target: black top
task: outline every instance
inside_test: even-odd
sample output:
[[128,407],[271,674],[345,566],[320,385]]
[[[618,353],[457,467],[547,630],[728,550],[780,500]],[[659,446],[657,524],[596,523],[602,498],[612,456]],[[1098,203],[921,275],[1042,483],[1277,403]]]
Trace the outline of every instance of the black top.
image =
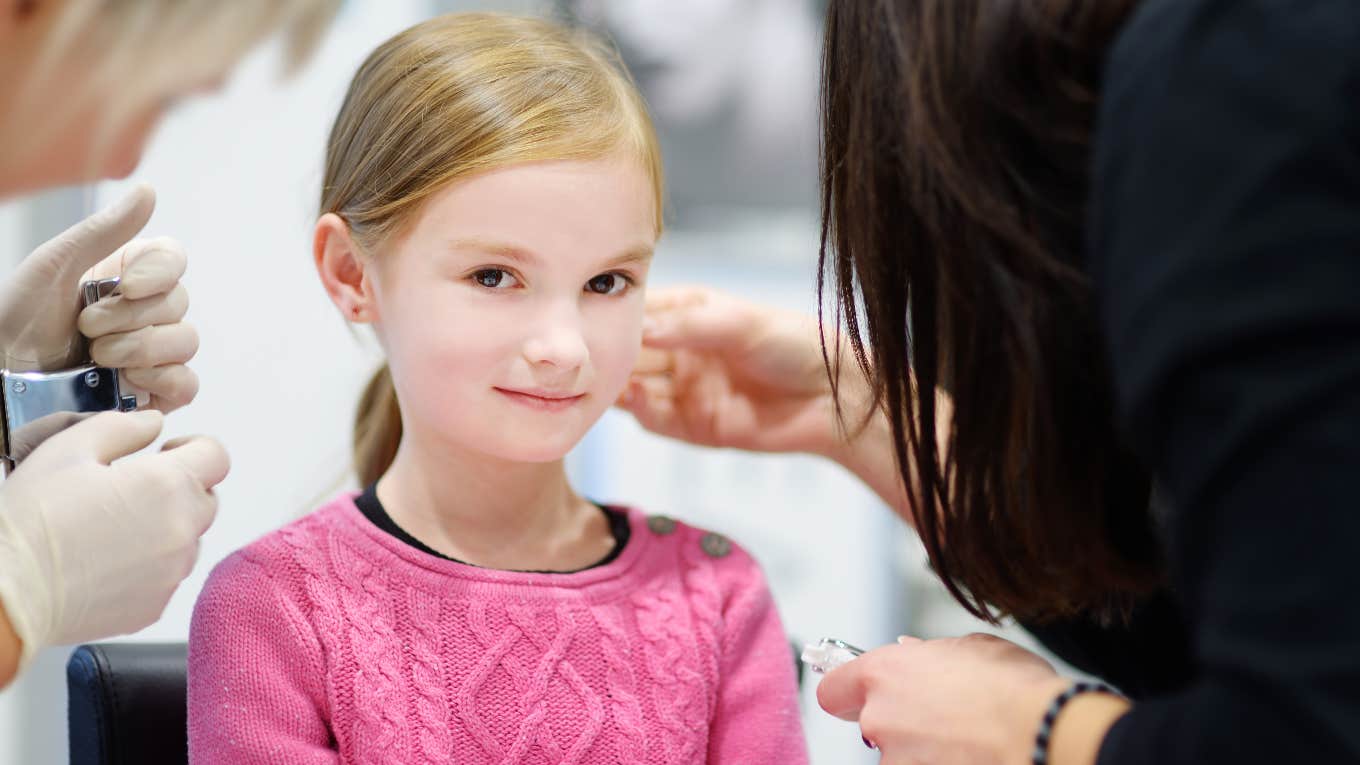
[[1167,499],[1165,548],[1170,588],[1125,630],[1063,624],[1038,632],[1060,654],[1145,696],[1108,734],[1099,765],[1360,762],[1360,609],[1356,608],[1360,538],[1360,1],[1345,0],[1147,0],[1125,29],[1108,63],[1095,155],[1089,255],[1125,433]]
[[[376,483],[369,485],[355,500],[355,504],[364,516],[379,528],[405,543],[427,554],[466,565],[474,565],[437,552],[411,535],[395,523],[376,495]],[[623,510],[602,505],[597,505],[608,519],[610,531],[615,543],[610,552],[598,562],[584,568],[570,571],[553,571],[533,570],[518,573],[576,573],[605,565],[615,560],[622,552],[630,538],[631,532],[627,513]]]

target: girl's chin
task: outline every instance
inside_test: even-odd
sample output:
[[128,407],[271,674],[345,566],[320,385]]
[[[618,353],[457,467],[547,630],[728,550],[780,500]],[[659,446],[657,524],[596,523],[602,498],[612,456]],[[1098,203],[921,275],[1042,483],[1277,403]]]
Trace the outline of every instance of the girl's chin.
[[573,442],[570,446],[560,447],[553,445],[541,445],[531,449],[506,449],[500,456],[507,461],[528,464],[547,464],[563,460],[575,445]]
[[455,453],[467,454],[471,459],[476,459],[476,455],[482,455],[493,460],[517,464],[547,464],[563,460],[581,439],[559,442],[538,435],[524,439],[530,443],[506,443],[509,433],[503,433],[487,437],[487,439],[470,441],[465,438],[449,439],[455,447]]

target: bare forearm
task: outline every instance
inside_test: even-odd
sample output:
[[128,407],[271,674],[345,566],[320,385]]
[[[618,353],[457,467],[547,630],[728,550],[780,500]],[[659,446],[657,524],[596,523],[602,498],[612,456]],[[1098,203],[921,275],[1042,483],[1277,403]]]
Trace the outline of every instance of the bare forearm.
[[[862,383],[842,395],[842,406],[846,413],[847,425],[853,429],[846,433],[835,427],[817,453],[839,463],[866,484],[897,514],[914,527],[909,498],[896,459],[894,439],[887,416],[876,409],[867,423],[863,419],[864,413],[870,409],[872,399],[866,384]],[[952,401],[944,393],[936,393],[936,428],[938,452],[943,458],[947,451],[953,415]],[[907,458],[914,456],[908,450]]]
[[880,413],[876,413],[867,425],[857,433],[833,435],[819,453],[843,466],[871,489],[897,514],[909,524],[913,523],[907,494],[897,467],[892,437],[887,418]]

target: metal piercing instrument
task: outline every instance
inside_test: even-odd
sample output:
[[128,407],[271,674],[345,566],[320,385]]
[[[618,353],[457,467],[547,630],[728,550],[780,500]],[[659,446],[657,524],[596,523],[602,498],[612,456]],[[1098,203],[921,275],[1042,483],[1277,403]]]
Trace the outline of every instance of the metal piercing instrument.
[[[48,371],[16,371],[0,369],[0,444],[0,457],[6,475],[45,438],[87,416],[106,410],[131,411],[137,408],[137,396],[121,394],[118,370],[87,363],[76,368]],[[83,282],[80,295],[85,308],[104,297],[116,294],[121,279],[113,278]]]
[[801,661],[808,665],[811,670],[820,674],[824,674],[850,661],[864,653],[864,650],[840,640],[829,638],[824,638],[817,642],[805,644],[801,657]]

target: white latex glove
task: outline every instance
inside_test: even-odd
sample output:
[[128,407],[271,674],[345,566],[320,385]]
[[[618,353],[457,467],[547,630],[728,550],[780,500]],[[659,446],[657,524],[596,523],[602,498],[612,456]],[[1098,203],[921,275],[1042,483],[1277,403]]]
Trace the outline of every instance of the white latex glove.
[[0,486],[0,598],[24,647],[20,668],[43,646],[76,643],[136,631],[154,622],[197,558],[199,539],[215,517],[217,501],[211,490],[228,472],[230,459],[214,439],[199,436],[167,442],[161,452],[136,455],[112,465],[112,461],[150,445],[160,432],[164,415],[154,411],[130,413],[106,412],[91,416],[44,441]]
[[[198,350],[198,337],[194,327],[183,321],[189,298],[180,280],[188,260],[182,246],[170,239],[131,240],[150,218],[156,197],[149,186],[139,186],[119,201],[63,232],[25,258],[0,290],[0,362],[13,372],[69,368],[85,362],[86,344],[81,334],[89,338],[89,356],[99,366],[122,369],[125,381],[138,390],[139,403],[168,412],[191,401],[199,389],[196,375],[185,364]],[[85,280],[121,276],[120,295],[106,298],[81,311],[80,284]]]

